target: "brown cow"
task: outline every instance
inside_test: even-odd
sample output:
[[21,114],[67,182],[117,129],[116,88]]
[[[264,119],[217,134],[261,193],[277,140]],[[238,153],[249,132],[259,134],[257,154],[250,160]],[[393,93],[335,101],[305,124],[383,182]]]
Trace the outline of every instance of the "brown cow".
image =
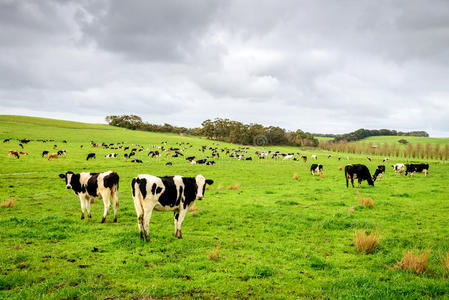
[[56,153],[52,153],[48,155],[48,160],[51,160],[53,158],[57,159],[58,158],[58,154]]
[[20,156],[19,155],[18,151],[14,150],[9,150],[8,156],[10,156],[8,157],[15,156],[18,160]]
[[21,155],[28,155],[28,152],[20,152]]

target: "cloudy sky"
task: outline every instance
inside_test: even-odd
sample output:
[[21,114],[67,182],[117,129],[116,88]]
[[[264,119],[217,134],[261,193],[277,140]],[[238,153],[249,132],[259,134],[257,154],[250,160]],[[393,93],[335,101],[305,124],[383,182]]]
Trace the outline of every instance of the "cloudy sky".
[[101,123],[108,114],[137,114],[150,123],[195,127],[207,118],[224,117],[248,123],[253,122],[321,133],[342,133],[361,128],[385,128],[403,130],[426,130],[433,136],[449,136],[449,1],[380,0],[306,1],[233,0],[229,1],[197,0],[126,1],[50,0],[28,1],[0,0],[0,114],[20,114]]

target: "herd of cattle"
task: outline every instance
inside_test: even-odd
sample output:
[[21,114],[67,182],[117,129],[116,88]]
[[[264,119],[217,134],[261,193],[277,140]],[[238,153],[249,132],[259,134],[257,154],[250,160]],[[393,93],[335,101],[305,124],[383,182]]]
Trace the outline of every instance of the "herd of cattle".
[[[181,226],[188,210],[193,206],[196,200],[203,200],[206,185],[212,185],[214,180],[208,179],[201,175],[194,177],[171,176],[160,177],[144,174],[133,178],[131,182],[133,200],[137,215],[137,221],[141,239],[149,240],[149,224],[151,216],[153,210],[174,211],[174,237],[182,238]],[[90,207],[91,199],[97,197],[103,199],[104,211],[101,223],[105,222],[107,214],[110,208],[110,199],[112,199],[114,214],[114,222],[117,222],[119,175],[111,171],[100,173],[89,173],[85,172],[77,174],[70,171],[58,176],[65,179],[66,189],[71,189],[80,199],[82,215],[80,219],[84,219],[86,209],[89,218],[91,218]],[[191,164],[215,165],[215,161],[209,158],[218,159],[225,155],[238,160],[253,160],[248,154],[249,147],[240,147],[236,149],[201,146],[198,151],[204,153],[211,150],[211,155],[197,160],[195,155],[184,158]],[[360,164],[347,164],[344,169],[347,188],[350,180],[354,188],[354,179],[358,179],[359,187],[364,179],[372,186],[377,179],[381,180],[386,170],[385,165],[379,165],[372,176],[367,166]],[[187,142],[178,142],[176,147],[167,147],[167,142],[162,142],[161,146],[154,145],[153,148],[158,148],[148,152],[147,156],[151,158],[160,158],[163,154],[167,157],[184,157],[184,151],[194,146]],[[131,152],[122,154],[125,161],[132,158],[131,162],[142,163],[141,159],[135,159],[136,153],[146,150],[142,145],[136,145],[131,148],[123,143],[113,144],[101,144],[102,149],[119,149]],[[263,152],[256,151],[256,156],[260,159],[277,159],[298,161],[299,160],[307,161],[307,156],[299,153],[285,153],[269,151]],[[396,164],[392,166],[396,174],[412,175],[417,172],[421,172],[428,176],[429,164]],[[61,156],[66,157],[67,153],[64,149],[53,153],[46,150],[40,155],[50,160]],[[310,167],[311,175],[322,174],[324,168],[322,164],[313,163]],[[29,153],[23,151],[10,150],[8,156],[18,158]],[[87,153],[86,160],[96,159],[96,153]],[[105,154],[105,158],[116,158],[120,156],[116,153]],[[30,143],[29,139],[21,139],[20,144],[23,150],[23,144]],[[101,146],[91,141],[91,147],[96,148]],[[311,155],[311,159],[318,160],[317,155]],[[7,138],[3,143],[10,142]],[[168,166],[174,163],[166,162]],[[390,160],[386,157],[383,162]],[[48,140],[41,140],[44,144]],[[58,148],[54,144],[53,149]],[[328,159],[333,156],[328,155]]]

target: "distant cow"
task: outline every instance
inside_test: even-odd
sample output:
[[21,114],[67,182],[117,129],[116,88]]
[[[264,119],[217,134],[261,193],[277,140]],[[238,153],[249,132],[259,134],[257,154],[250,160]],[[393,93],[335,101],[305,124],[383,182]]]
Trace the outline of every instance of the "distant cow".
[[358,179],[358,183],[360,187],[362,180],[367,180],[369,185],[374,186],[374,183],[368,168],[364,165],[360,164],[351,164],[346,166],[345,167],[345,171],[346,185],[348,188],[348,180],[351,179],[351,183],[354,188],[354,178]]
[[131,160],[131,162],[136,163],[143,163],[143,161],[139,159],[133,159],[135,160]]
[[172,162],[168,162],[164,165],[168,166],[172,166],[173,165]]
[[54,158],[55,159],[59,158],[58,157],[58,154],[56,153],[50,153],[48,156],[48,160],[50,160]]
[[390,159],[389,158],[385,158],[384,157],[383,162],[390,161]]
[[25,152],[21,151],[20,154],[23,155],[28,155],[28,152]]
[[317,160],[317,155],[311,155],[311,158]]
[[214,165],[215,163],[215,161],[208,161],[207,160],[206,165]]
[[396,164],[391,166],[393,167],[393,168],[396,174],[401,174],[405,173],[405,165],[403,164]]
[[8,139],[4,139],[3,142],[4,143],[9,142],[10,141],[9,137]]
[[320,174],[323,172],[323,165],[319,164],[312,164],[310,168],[310,171],[313,176],[314,176],[315,173]]
[[18,159],[20,158],[19,153],[18,151],[14,150],[9,150],[8,153],[8,157],[11,157],[12,156],[17,158]]
[[62,156],[66,157],[66,150],[59,150],[57,153],[58,156]]
[[195,159],[195,156],[189,156],[191,157],[187,157],[186,160],[190,162]]
[[195,161],[193,160],[192,159],[191,164],[205,164],[207,160],[208,159],[203,159]]
[[117,156],[117,154],[115,153],[111,153],[113,154],[107,154],[106,153],[105,158],[116,158]]
[[84,219],[84,212],[87,208],[88,216],[91,219],[90,208],[90,199],[95,197],[102,198],[104,203],[104,214],[101,223],[104,223],[110,207],[110,197],[112,197],[114,214],[114,222],[117,222],[118,194],[119,177],[117,173],[110,171],[102,173],[87,173],[85,172],[77,174],[69,171],[64,174],[59,174],[59,177],[65,179],[67,189],[72,189],[76,195],[80,197],[82,215],[80,219]]
[[46,151],[46,150],[42,152],[42,157],[43,157],[49,154],[49,151]]
[[304,163],[308,162],[307,161],[307,156],[305,155],[301,155],[302,160],[303,158]]
[[89,153],[87,156],[86,160],[93,159],[91,158],[96,159],[96,154],[94,153]]
[[413,176],[415,172],[421,172],[425,174],[426,177],[428,175],[429,165],[430,164],[421,163],[423,164],[405,164],[406,169],[405,173],[406,177],[409,173],[410,176]]
[[379,165],[376,169],[374,174],[373,177],[373,181],[377,181],[375,180],[379,177],[380,182],[381,181],[384,173],[385,173],[386,170],[385,165]]
[[189,208],[193,206],[196,200],[203,200],[204,194],[206,184],[212,185],[214,180],[210,180],[201,175],[194,177],[171,176],[165,177],[159,177],[143,174],[145,175],[139,175],[132,180],[132,191],[134,203],[137,214],[137,221],[141,239],[145,238],[149,242],[149,225],[153,209],[160,211],[174,211],[174,235],[178,238],[182,238],[182,224]]

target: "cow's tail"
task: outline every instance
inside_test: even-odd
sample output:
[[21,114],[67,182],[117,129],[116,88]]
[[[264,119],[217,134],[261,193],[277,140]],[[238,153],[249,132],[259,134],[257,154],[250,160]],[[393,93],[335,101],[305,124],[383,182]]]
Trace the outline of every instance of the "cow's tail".
[[[132,192],[135,205],[140,205],[141,211],[144,211],[143,198],[143,197],[140,187],[141,189],[140,183],[141,185],[141,181],[138,177],[132,179]],[[135,200],[137,199],[138,201]]]

